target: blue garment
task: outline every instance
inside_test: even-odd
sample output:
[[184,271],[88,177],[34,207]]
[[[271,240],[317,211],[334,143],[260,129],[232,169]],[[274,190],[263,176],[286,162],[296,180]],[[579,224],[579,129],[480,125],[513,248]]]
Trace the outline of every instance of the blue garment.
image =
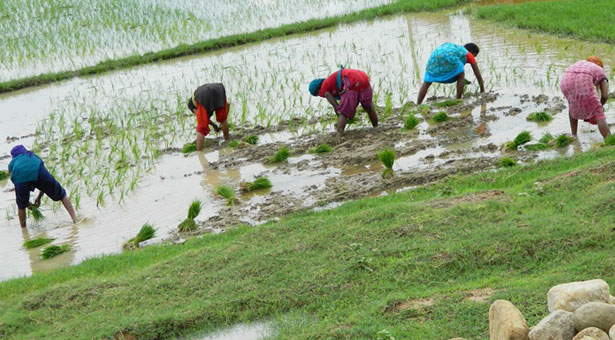
[[39,173],[39,169],[43,161],[39,157],[34,154],[30,153],[22,153],[12,159],[10,163],[8,168],[11,173],[11,179],[14,184],[21,183],[29,182],[38,180]]
[[458,75],[464,72],[464,66],[467,61],[468,50],[463,46],[450,43],[445,43],[434,50],[428,60],[424,80],[426,82],[450,83],[455,82]]
[[55,179],[48,171],[42,162],[37,172],[37,180],[27,182],[15,183],[16,202],[19,209],[25,209],[29,206],[30,192],[34,191],[35,188],[40,190],[48,196],[54,201],[59,201],[66,197],[66,191]]

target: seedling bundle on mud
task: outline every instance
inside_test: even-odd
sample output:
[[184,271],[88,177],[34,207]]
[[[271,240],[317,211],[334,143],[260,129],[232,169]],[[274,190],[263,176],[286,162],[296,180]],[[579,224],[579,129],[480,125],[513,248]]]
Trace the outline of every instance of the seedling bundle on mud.
[[437,123],[444,122],[450,119],[447,113],[443,111],[440,112],[436,113],[432,118],[433,121]]
[[227,200],[227,205],[231,206],[235,205],[235,204],[237,200],[234,192],[233,189],[228,186],[224,185],[220,185],[217,189],[216,193]]
[[142,227],[134,238],[129,239],[123,246],[124,249],[134,249],[138,248],[140,243],[150,239],[155,236],[155,230],[151,224],[147,223],[142,226]]
[[385,168],[382,173],[382,177],[386,179],[386,178],[390,178],[394,176],[394,172],[392,168],[395,160],[395,151],[392,149],[386,148],[382,150],[382,151],[378,153],[378,157],[385,167]]
[[188,211],[187,218],[181,222],[178,226],[178,230],[181,232],[188,232],[196,230],[198,226],[197,225],[194,219],[198,216],[201,210],[203,203],[199,200],[194,200],[190,205]]
[[404,129],[409,130],[414,129],[420,122],[420,120],[415,116],[415,112],[411,112],[405,120],[404,123]]
[[47,247],[43,249],[41,253],[41,257],[44,259],[49,259],[56,256],[66,252],[70,251],[70,247],[68,244],[64,244],[59,246],[57,245],[52,245]]
[[290,152],[286,146],[284,146],[273,156],[268,160],[272,163],[278,163],[287,161],[288,157],[290,156]]
[[333,151],[333,147],[325,143],[326,144],[321,144],[309,150],[310,153],[314,153],[319,154],[328,153],[332,151]]
[[253,182],[242,182],[240,185],[240,190],[243,192],[248,192],[258,190],[271,188],[272,184],[270,180],[266,177],[258,177],[260,178],[256,178]]
[[23,246],[27,249],[36,248],[49,243],[53,241],[55,239],[51,238],[36,238],[24,242]]

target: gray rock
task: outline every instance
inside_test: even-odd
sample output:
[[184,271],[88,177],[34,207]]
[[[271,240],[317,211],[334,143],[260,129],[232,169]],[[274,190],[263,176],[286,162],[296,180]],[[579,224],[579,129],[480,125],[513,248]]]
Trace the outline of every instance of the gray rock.
[[614,327],[613,325],[609,331],[609,336],[611,339],[611,340],[615,339],[615,324]]
[[591,327],[596,327],[606,332],[608,332],[615,323],[615,305],[602,302],[591,302],[579,307],[574,313],[573,317],[574,325],[577,330],[582,330]]
[[520,311],[510,302],[506,300],[496,300],[491,306],[489,312],[489,328],[490,340],[527,340],[529,331],[526,321]]
[[598,328],[594,327],[590,327],[583,330],[578,333],[573,339],[574,340],[579,340],[588,337],[593,340],[610,340],[609,336],[602,330]]
[[576,332],[575,331],[573,319],[573,313],[561,310],[556,310],[550,314],[545,318],[529,332],[529,340],[571,340],[574,336]]
[[547,295],[548,301],[548,307],[550,312],[560,309],[570,312],[574,312],[578,308],[583,305],[590,302],[603,302],[608,303],[610,299],[610,293],[608,284],[603,280],[598,279],[586,281],[566,283],[555,286],[550,289]]

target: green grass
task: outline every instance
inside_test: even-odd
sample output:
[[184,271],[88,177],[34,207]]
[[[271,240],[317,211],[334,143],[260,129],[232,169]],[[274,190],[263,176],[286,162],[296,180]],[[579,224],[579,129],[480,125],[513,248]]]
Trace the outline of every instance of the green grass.
[[414,112],[411,112],[405,120],[404,123],[404,129],[409,130],[411,130],[415,128],[420,122],[420,120],[415,116]]
[[454,99],[456,100],[448,100],[434,104],[436,107],[440,107],[440,108],[444,107],[448,107],[457,105],[463,103],[463,100],[459,99]]
[[449,121],[449,117],[446,112],[442,111],[434,115],[432,118],[433,121],[438,123],[447,121],[448,119]]
[[553,118],[550,114],[543,112],[535,112],[528,115],[527,119],[528,121],[541,122],[547,122],[552,120]]
[[287,147],[285,146],[284,146],[273,156],[268,159],[272,163],[278,163],[287,161],[290,155],[290,153]]
[[10,177],[8,171],[0,170],[0,180],[5,180],[9,178]]
[[182,149],[182,153],[186,153],[185,154],[189,153],[194,152],[197,150],[196,147],[196,141],[193,141],[195,142],[186,143]]
[[592,0],[590,6],[586,0],[569,0],[565,1],[531,2],[521,4],[477,7],[475,13],[479,18],[493,21],[502,22],[522,28],[547,32],[553,34],[573,37],[591,41],[597,41],[609,43],[615,42],[615,28],[611,23],[615,21],[615,3],[611,0]]
[[569,136],[565,134],[561,134],[556,138],[555,139],[555,145],[560,148],[565,147],[566,147],[571,144],[574,140],[574,138]]
[[51,238],[36,238],[34,239],[28,240],[24,242],[23,246],[27,249],[29,249],[36,248],[49,243],[53,241],[55,239]]
[[258,136],[254,135],[251,135],[247,136],[243,139],[246,143],[254,145],[258,144]]
[[56,256],[66,252],[70,251],[70,247],[68,244],[64,244],[59,246],[57,245],[52,245],[47,247],[43,249],[41,253],[41,257],[44,259],[49,259]]
[[270,180],[266,177],[258,177],[260,178],[256,178],[253,182],[245,182],[241,184],[242,190],[244,192],[248,192],[258,190],[271,188],[272,184]]
[[502,167],[513,167],[517,165],[517,161],[515,159],[509,158],[502,158],[499,162],[499,166]]
[[235,191],[234,193],[233,189],[228,186],[224,185],[219,185],[216,191],[218,195],[219,195],[227,200],[227,205],[231,205],[231,206],[235,204],[236,198]]
[[195,219],[199,214],[201,210],[202,206],[202,202],[199,200],[196,200],[192,201],[189,207],[188,214],[188,218],[191,219]]
[[319,154],[328,153],[332,151],[333,151],[333,147],[325,143],[326,144],[321,144],[309,150],[310,153],[314,153]]
[[393,3],[346,14],[318,19],[312,19],[301,22],[283,25],[278,27],[259,30],[253,32],[226,36],[190,44],[183,44],[176,47],[139,55],[132,55],[127,57],[104,61],[92,66],[85,67],[75,70],[43,74],[35,76],[7,81],[0,83],[0,93],[18,90],[23,88],[35,86],[72,78],[98,74],[105,72],[191,55],[200,54],[227,48],[300,33],[306,33],[343,24],[369,20],[384,16],[409,12],[429,11],[471,2],[471,0],[400,0]]
[[[389,336],[399,339],[448,339],[461,336],[467,339],[489,339],[488,308],[495,299],[508,299],[520,309],[531,327],[549,314],[544,297],[550,287],[559,283],[599,278],[605,279],[612,287],[615,283],[612,225],[615,215],[611,196],[615,186],[606,175],[615,165],[615,149],[603,148],[566,159],[558,159],[468,176],[455,176],[436,184],[386,196],[352,201],[330,211],[296,213],[255,228],[245,226],[187,241],[182,246],[156,245],[132,252],[89,259],[79,265],[0,283],[0,336],[9,339],[112,338],[121,331],[142,340],[179,337],[195,331],[209,331],[232,324],[260,320],[273,320],[278,333],[272,339],[376,339]],[[430,298],[433,305],[396,309],[405,302]],[[485,302],[468,300],[473,291],[492,289]],[[460,200],[468,195],[500,192],[486,199]],[[601,210],[599,215],[587,205]]]

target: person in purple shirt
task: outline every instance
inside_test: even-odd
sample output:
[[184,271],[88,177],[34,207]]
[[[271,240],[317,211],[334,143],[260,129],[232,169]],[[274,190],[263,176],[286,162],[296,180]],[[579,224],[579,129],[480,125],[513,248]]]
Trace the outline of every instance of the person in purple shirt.
[[[18,208],[18,216],[22,228],[26,228],[26,215],[25,208],[39,207],[43,192],[54,201],[61,201],[71,218],[74,224],[77,222],[75,211],[71,203],[66,194],[65,190],[46,169],[42,160],[32,152],[27,150],[23,145],[18,145],[12,148],[11,153],[12,158],[8,168],[11,180],[15,186],[16,201]],[[36,189],[41,190],[33,203],[35,204],[30,203],[30,193]]]

